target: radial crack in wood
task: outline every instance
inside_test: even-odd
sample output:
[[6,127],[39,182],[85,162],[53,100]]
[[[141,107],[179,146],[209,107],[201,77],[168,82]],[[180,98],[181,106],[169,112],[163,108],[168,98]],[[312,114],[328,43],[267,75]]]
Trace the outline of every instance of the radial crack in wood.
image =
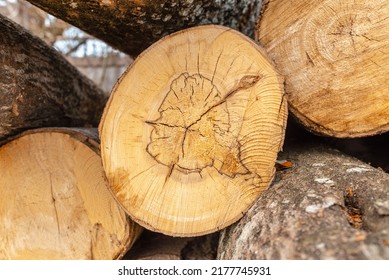
[[[226,104],[228,98],[240,90],[247,89],[252,86],[259,80],[259,76],[244,76],[222,99],[220,93],[212,81],[198,74],[191,77],[185,72],[172,82],[172,86],[159,110],[160,116],[156,121],[146,122],[154,126],[147,150],[158,162],[171,167],[175,166],[190,172],[198,172],[207,167],[214,166],[222,174],[233,177],[237,174],[244,174],[249,172],[244,166],[239,158],[239,144],[236,136],[231,132],[237,130],[232,128],[228,108]],[[183,88],[176,87],[183,84]],[[168,148],[172,142],[173,147]],[[170,135],[175,136],[172,140]]]
[[122,257],[127,251],[140,233],[140,227],[132,222],[116,201],[109,189],[104,173],[99,152],[97,138],[97,131],[91,133],[85,130],[55,129],[50,128],[28,131],[0,147],[0,259],[114,259]]
[[102,141],[102,157],[105,170],[113,192],[132,218],[148,229],[176,236],[194,236],[216,231],[239,219],[242,215],[268,185],[274,174],[274,162],[283,143],[286,118],[286,101],[283,92],[283,81],[269,61],[264,51],[249,38],[234,30],[219,26],[202,26],[175,33],[159,41],[140,55],[121,78],[113,90],[100,125],[100,134]]
[[290,110],[295,117],[310,130],[318,134],[339,137],[358,137],[378,134],[389,130],[389,72],[386,66],[389,62],[389,20],[388,16],[389,2],[385,0],[349,0],[345,1],[335,0],[312,0],[308,1],[269,0],[264,3],[261,18],[257,26],[256,37],[274,60],[277,68],[286,78],[286,88]]

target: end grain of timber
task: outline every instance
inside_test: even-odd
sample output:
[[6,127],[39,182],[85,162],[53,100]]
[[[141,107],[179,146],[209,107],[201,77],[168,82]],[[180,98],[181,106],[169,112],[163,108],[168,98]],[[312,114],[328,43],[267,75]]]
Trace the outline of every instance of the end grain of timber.
[[274,175],[274,163],[283,143],[287,111],[282,79],[268,59],[264,51],[249,38],[236,31],[225,27],[211,25],[187,29],[173,34],[161,40],[142,53],[122,77],[114,88],[100,124],[100,132],[103,164],[113,192],[132,218],[146,228],[174,236],[196,236],[216,231],[236,221],[268,186]]
[[261,19],[257,27],[256,38],[264,46],[275,63],[277,68],[285,77],[290,111],[296,118],[310,130],[318,134],[339,137],[360,137],[378,134],[389,130],[389,71],[387,66],[389,62],[389,2],[385,0],[312,0],[308,1],[270,0],[264,4]]
[[0,147],[0,259],[114,259],[122,257],[130,247],[140,232],[140,227],[133,223],[115,200],[107,185],[98,149],[98,143],[82,130],[58,129],[49,129],[28,131]]

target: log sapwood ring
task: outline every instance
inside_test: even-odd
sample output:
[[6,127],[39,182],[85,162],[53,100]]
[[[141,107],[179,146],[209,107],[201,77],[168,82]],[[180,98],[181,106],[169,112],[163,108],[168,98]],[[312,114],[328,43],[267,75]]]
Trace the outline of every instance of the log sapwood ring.
[[194,236],[216,231],[236,221],[268,186],[274,174],[274,162],[283,143],[287,109],[283,91],[283,80],[275,70],[262,49],[249,38],[229,28],[211,25],[187,29],[165,37],[143,52],[122,76],[112,92],[101,121],[99,130],[101,139],[102,159],[106,174],[113,192],[132,218],[147,229],[175,236]]

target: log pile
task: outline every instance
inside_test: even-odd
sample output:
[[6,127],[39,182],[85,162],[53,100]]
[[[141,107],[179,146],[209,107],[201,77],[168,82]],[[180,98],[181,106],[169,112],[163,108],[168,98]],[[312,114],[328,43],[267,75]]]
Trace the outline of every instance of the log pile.
[[[388,72],[385,68],[389,25],[386,14],[389,9],[388,1],[294,1],[278,0],[249,1],[54,1],[32,0],[30,2],[83,29],[137,58],[115,85],[107,102],[103,93],[52,49],[6,18],[0,16],[0,141],[0,259],[348,259],[389,259],[389,175],[383,171],[389,164],[387,157],[375,161],[374,157],[364,157],[371,165],[332,149],[330,145],[342,148],[346,145],[342,138],[381,134],[383,144],[388,139],[389,121]],[[383,145],[382,154],[388,153],[387,145]],[[287,121],[287,108],[292,113]]]

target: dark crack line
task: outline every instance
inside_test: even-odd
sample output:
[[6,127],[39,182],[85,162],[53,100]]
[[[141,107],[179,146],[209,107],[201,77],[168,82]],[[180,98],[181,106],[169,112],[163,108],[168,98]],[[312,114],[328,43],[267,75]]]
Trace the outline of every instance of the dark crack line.
[[[239,80],[238,84],[229,92],[218,102],[209,108],[202,114],[200,116],[196,121],[186,128],[188,129],[200,121],[204,115],[208,114],[210,111],[226,102],[228,98],[232,97],[233,95],[242,90],[247,89],[253,86],[259,81],[261,77],[258,74],[257,76],[251,75],[247,75],[249,76],[245,76]],[[246,81],[246,79],[252,79],[252,81]]]
[[227,114],[228,119],[226,123],[223,123],[228,126],[228,128],[227,132],[231,132],[231,126],[232,128],[231,121],[231,117],[228,110],[228,104],[225,109],[225,113]]
[[203,92],[204,90],[204,86],[205,76],[204,78],[201,74],[200,76],[202,81],[201,91]]
[[307,50],[305,53],[308,61],[311,66],[314,66],[315,65],[312,59],[308,53]]
[[144,122],[150,125],[164,126],[172,128],[179,128],[186,129],[188,128],[184,126],[174,125],[166,124],[168,123],[157,122],[157,120],[155,121],[146,121]]
[[364,34],[358,35],[360,34],[356,34],[356,36],[365,38],[367,40],[372,41],[379,42],[381,41],[373,38],[368,37]]
[[200,72],[200,45],[198,46],[199,48],[198,47],[197,60],[197,71],[199,75],[201,75]]
[[177,94],[173,88],[172,86],[171,89],[173,93],[177,99],[178,101],[179,99],[179,98]]
[[213,89],[216,87],[213,85],[210,91],[204,100],[204,102],[206,102],[210,96],[213,91]]
[[60,235],[61,234],[59,222],[58,210],[56,204],[56,199],[54,197],[53,185],[52,180],[52,176],[50,172],[50,188],[52,200],[52,205],[53,203],[56,218],[57,224],[58,235]]
[[185,150],[184,148],[186,137],[188,130],[187,128],[184,133],[183,139],[181,143],[181,148],[182,158],[185,158]]
[[217,69],[219,62],[221,56],[223,52],[223,49],[222,49],[217,59],[215,67],[211,81],[212,85],[213,84],[214,78],[216,74]]
[[[242,90],[247,89],[254,86],[262,77],[261,75],[247,75],[242,77],[236,85],[220,100],[215,104],[202,113],[198,119],[188,126],[183,126],[173,125],[165,123],[157,122],[162,116],[155,121],[145,121],[145,123],[152,125],[159,125],[168,127],[173,128],[180,128],[184,129],[184,135],[182,140],[181,145],[182,158],[185,158],[185,149],[184,149],[188,131],[194,131],[190,128],[195,125],[206,115],[214,109],[228,101],[226,100],[231,97],[238,92]],[[173,170],[176,165],[181,168],[185,170],[185,168],[181,167],[178,163],[180,156],[178,156],[175,163],[170,166],[170,170],[167,177],[166,176],[165,185]],[[158,162],[158,155],[152,155],[149,150],[149,146],[151,143],[147,146],[147,150],[150,155]],[[190,170],[193,172],[201,172],[202,169],[197,170]],[[226,112],[230,120],[229,112],[227,108]],[[214,166],[214,159],[212,159],[212,164],[209,166]],[[219,57],[217,61],[220,59],[221,53],[220,53]],[[215,67],[215,73],[217,66],[218,62]],[[192,86],[192,95],[194,94]],[[210,94],[215,86],[213,86]],[[164,100],[167,98],[165,96]],[[207,164],[204,168],[208,166]],[[221,172],[218,170],[219,174]],[[159,163],[163,164],[162,162]]]
[[225,73],[225,77],[227,77],[229,73],[232,68],[232,67],[235,62],[235,60],[239,57],[237,56],[236,55],[230,64],[229,68],[226,74]]
[[171,177],[173,171],[175,167],[175,164],[172,164],[169,168],[168,174],[166,176],[164,184],[165,185],[170,177]]
[[[201,114],[199,118],[187,127],[175,125],[171,125],[166,123],[158,122],[157,121],[159,118],[155,121],[145,121],[145,123],[153,125],[160,125],[175,128],[180,127],[178,128],[188,129],[199,122],[202,118],[205,115],[215,108],[225,103],[228,99],[241,90],[247,89],[253,86],[260,80],[261,76],[257,75],[248,75],[241,78],[236,86],[229,92],[218,102],[210,107],[205,112]],[[250,80],[248,79],[252,79],[252,81],[247,81],[245,80]],[[212,89],[215,87],[214,85]]]
[[[284,105],[284,102],[286,98],[286,94],[285,89],[282,94],[281,101],[278,112],[278,116],[280,116],[281,111]],[[286,87],[286,83],[284,80],[284,89],[286,88],[285,85]]]
[[148,171],[152,168],[156,166],[158,164],[155,164],[146,169],[140,172],[129,179],[129,181],[131,181],[142,174]]
[[177,110],[181,112],[182,112],[179,107],[173,107],[172,105],[170,106],[165,109],[160,109],[159,113],[162,115],[163,113],[169,110],[174,110],[172,111]]
[[195,106],[193,101],[194,95],[194,90],[193,85],[191,85],[191,89],[190,100],[192,106],[194,107]]
[[212,159],[210,164],[206,165],[205,166],[201,168],[191,169],[181,166],[177,163],[175,165],[182,170],[188,173],[199,173],[202,179],[201,173],[204,169],[208,167],[213,167],[214,165],[214,161],[216,160]]

